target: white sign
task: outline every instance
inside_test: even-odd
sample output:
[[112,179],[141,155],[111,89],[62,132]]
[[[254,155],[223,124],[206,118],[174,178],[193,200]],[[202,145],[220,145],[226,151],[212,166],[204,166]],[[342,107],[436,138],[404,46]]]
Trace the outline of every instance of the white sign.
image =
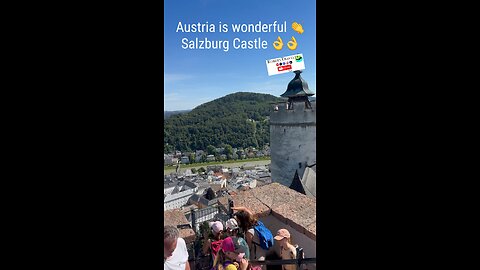
[[298,70],[302,70],[305,69],[305,65],[304,61],[303,54],[297,54],[293,55],[280,58],[270,59],[272,60],[266,60],[267,69],[268,73],[269,76],[291,72]]

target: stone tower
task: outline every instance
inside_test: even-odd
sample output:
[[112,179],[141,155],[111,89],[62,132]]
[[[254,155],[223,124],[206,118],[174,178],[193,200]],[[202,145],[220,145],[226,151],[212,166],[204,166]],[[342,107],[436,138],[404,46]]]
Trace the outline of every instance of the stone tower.
[[316,102],[309,99],[314,93],[308,88],[308,84],[300,75],[301,71],[295,71],[295,76],[288,85],[286,92],[280,96],[288,99],[284,104],[276,105],[274,110],[270,116],[270,123],[271,177],[273,182],[277,182],[289,187],[296,173],[300,179],[302,178],[306,167],[316,163]]

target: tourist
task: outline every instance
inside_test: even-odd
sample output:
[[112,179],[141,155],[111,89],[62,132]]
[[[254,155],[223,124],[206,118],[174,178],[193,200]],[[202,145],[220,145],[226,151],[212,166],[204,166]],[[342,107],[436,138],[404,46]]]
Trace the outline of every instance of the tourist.
[[[295,246],[291,244],[291,237],[289,231],[285,229],[280,229],[274,238],[280,246],[280,255],[283,260],[289,260],[296,259],[296,248]],[[297,269],[296,265],[292,264],[288,264],[290,265],[283,265],[282,268],[284,270],[295,270]]]
[[164,270],[190,270],[190,266],[188,260],[188,253],[185,241],[179,237],[179,232],[177,228],[172,226],[164,226]]
[[218,253],[215,261],[213,265],[213,270],[236,270],[238,269],[243,270],[252,269],[248,262],[244,257],[245,253],[245,248],[238,243],[238,239],[235,237],[228,237],[223,240],[221,248]]
[[235,218],[230,218],[232,219],[227,220],[226,225],[226,232],[228,236],[233,237],[237,237],[240,243],[245,249],[245,258],[248,260],[250,260],[250,253],[248,245],[244,238],[242,238],[239,234],[240,226],[239,228],[238,223]]
[[216,222],[211,222],[209,223],[209,227],[213,236],[211,238],[207,236],[206,235],[203,247],[203,254],[208,254],[209,250],[211,252],[212,256],[212,261],[214,260],[216,256],[218,251],[221,247],[223,235],[223,224],[219,221],[214,221]]
[[[249,209],[245,207],[234,207],[231,209],[238,211],[238,212],[234,214],[234,217],[237,221],[239,226],[243,231],[245,233],[245,237],[250,250],[250,258],[253,260],[264,261],[266,257],[267,253],[273,245],[273,237],[270,231],[264,225],[261,221],[259,221]],[[260,242],[260,238],[265,240]]]

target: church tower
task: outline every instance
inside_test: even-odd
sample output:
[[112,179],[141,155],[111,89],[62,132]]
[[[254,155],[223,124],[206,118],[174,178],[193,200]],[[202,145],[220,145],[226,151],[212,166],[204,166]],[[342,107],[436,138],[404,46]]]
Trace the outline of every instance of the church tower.
[[273,182],[277,182],[290,187],[295,176],[301,178],[303,177],[306,167],[316,164],[316,102],[308,99],[315,94],[308,88],[308,84],[300,75],[301,71],[295,71],[295,76],[289,83],[286,91],[280,96],[289,99],[282,105],[276,107],[270,115],[270,124],[271,178]]

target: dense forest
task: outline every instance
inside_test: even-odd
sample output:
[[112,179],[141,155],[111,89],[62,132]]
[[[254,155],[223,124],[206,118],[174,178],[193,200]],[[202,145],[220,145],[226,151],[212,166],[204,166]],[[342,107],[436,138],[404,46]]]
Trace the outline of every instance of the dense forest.
[[267,94],[263,94],[243,92],[237,92],[201,105],[187,113],[171,115],[165,122],[164,127],[164,152],[168,153],[175,149],[181,151],[206,150],[209,145],[220,147],[225,144],[229,144],[233,147],[247,147],[251,146],[260,148],[269,142],[269,116],[273,108],[272,103],[281,101],[283,99]]
[[164,119],[166,119],[173,115],[177,114],[186,113],[192,110],[180,110],[178,111],[164,111]]

